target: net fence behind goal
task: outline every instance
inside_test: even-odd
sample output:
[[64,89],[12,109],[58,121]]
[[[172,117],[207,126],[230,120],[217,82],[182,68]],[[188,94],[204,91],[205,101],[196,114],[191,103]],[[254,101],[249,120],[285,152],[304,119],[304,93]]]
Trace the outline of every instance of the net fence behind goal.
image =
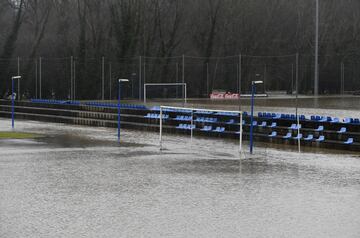
[[187,84],[185,83],[147,83],[145,84],[144,85],[144,93],[143,91],[144,99],[144,103],[146,103],[148,98],[159,99],[165,99],[169,100],[174,99],[182,99],[186,104],[187,100]]
[[192,145],[194,136],[208,133],[212,133],[214,135],[222,135],[226,137],[238,138],[238,150],[241,155],[242,151],[243,119],[243,113],[240,111],[230,111],[206,109],[164,106],[160,106],[160,113],[159,117],[163,119],[159,121],[159,146],[161,151],[164,147],[164,143],[163,132],[167,129],[174,128],[174,126],[181,131],[186,132],[190,137],[190,142]]

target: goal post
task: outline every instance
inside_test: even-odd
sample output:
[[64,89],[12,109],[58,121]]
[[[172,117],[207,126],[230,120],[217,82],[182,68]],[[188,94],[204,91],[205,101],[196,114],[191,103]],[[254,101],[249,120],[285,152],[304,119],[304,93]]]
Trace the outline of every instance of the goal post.
[[145,105],[147,100],[147,96],[146,91],[147,87],[152,86],[182,86],[183,88],[183,93],[184,102],[187,103],[187,84],[185,83],[145,83],[144,86],[144,103]]
[[210,113],[208,112],[215,113],[230,113],[234,115],[238,115],[239,121],[239,132],[236,134],[239,134],[239,152],[241,155],[242,151],[242,147],[243,125],[243,115],[242,111],[236,111],[220,110],[206,109],[192,108],[180,107],[164,106],[160,106],[160,113],[159,118],[160,116],[159,125],[159,146],[160,150],[162,150],[163,140],[163,130],[164,112],[180,112],[183,114],[185,113],[189,115],[191,120],[190,133],[191,139],[190,137],[191,144],[192,142],[194,129],[193,125],[195,124],[194,117],[194,112],[200,113],[203,112]]

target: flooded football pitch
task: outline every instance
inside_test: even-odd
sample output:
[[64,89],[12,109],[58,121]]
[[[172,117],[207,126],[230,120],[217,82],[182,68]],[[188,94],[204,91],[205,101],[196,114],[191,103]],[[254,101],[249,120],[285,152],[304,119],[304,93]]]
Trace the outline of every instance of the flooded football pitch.
[[[295,148],[276,149],[257,145],[255,149],[256,156],[251,158],[246,154],[239,155],[237,140],[194,138],[191,143],[187,136],[164,135],[164,151],[159,150],[157,133],[127,130],[122,130],[122,144],[116,143],[116,128],[97,128],[28,121],[16,121],[16,130],[44,134],[42,138],[23,140],[0,140],[0,237],[338,237],[360,237],[360,155],[343,152],[297,153]],[[0,130],[8,130],[11,121],[0,118]]]

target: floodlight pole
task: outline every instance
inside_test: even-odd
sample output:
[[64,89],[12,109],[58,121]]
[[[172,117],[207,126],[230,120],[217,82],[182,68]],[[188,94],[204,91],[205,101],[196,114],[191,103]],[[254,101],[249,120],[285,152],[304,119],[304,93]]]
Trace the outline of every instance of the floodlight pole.
[[[21,100],[20,85],[20,79],[19,77],[17,81],[18,85],[17,86],[18,98],[19,102]],[[21,58],[17,57],[17,75],[20,75],[20,59]]]
[[39,98],[42,99],[42,57],[39,57]]
[[316,0],[316,7],[315,32],[315,63],[314,87],[314,96],[318,96],[319,77],[318,59],[319,45],[319,0]]
[[21,78],[21,76],[14,76],[10,79],[12,79],[12,90],[11,101],[12,101],[11,103],[12,107],[11,107],[12,123],[12,129],[14,129],[14,103],[15,98],[14,97],[14,80],[16,79],[20,80]]
[[251,113],[250,130],[250,154],[253,154],[253,126],[254,108],[254,99],[256,88],[256,84],[261,84],[264,82],[262,81],[252,81],[252,88],[251,105]]
[[298,76],[299,76],[298,72],[299,68],[298,69],[299,61],[299,53],[296,53],[296,115],[297,121],[298,137],[298,150],[299,154],[301,151],[300,136],[299,138],[300,130],[300,122],[298,110],[298,93],[299,89],[298,84]]
[[118,129],[117,133],[118,139],[118,143],[120,143],[120,135],[121,119],[120,121],[121,117],[120,103],[121,97],[121,82],[127,82],[130,80],[126,79],[118,79],[118,106],[117,104],[118,112]]

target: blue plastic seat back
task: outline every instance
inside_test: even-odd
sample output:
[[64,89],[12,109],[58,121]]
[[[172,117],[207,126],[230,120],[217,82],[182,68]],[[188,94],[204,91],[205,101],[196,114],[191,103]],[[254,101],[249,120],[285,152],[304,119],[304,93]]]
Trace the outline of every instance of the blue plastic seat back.
[[346,142],[343,143],[347,144],[352,144],[353,142],[353,138],[348,138]]
[[291,138],[292,134],[291,133],[287,133],[285,137],[283,138]]
[[276,131],[272,131],[272,133],[268,136],[273,137],[277,136],[277,132]]
[[271,126],[269,126],[273,128],[277,126],[277,123],[276,122],[272,122]]

